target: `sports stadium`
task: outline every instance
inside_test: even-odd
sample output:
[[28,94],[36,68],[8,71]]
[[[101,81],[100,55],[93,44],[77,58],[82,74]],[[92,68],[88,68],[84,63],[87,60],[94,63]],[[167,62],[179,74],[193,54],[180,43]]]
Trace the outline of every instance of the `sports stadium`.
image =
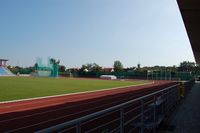
[[[190,92],[195,82],[194,78],[189,78],[189,80],[180,81],[176,78],[172,79],[171,76],[167,79],[166,73],[164,78],[153,78],[153,74],[149,76],[148,70],[143,79],[139,78],[126,78],[130,76],[123,74],[119,76],[115,73],[107,74],[100,74],[96,77],[60,77],[59,74],[58,67],[59,61],[48,59],[47,66],[42,63],[41,59],[37,59],[34,73],[28,76],[14,74],[8,69],[7,65],[8,59],[0,59],[0,132],[5,133],[27,133],[31,132],[42,133],[53,133],[57,132],[62,133],[130,133],[144,133],[157,132],[164,121],[170,117],[179,105]],[[192,22],[184,10],[184,3],[180,0],[178,1],[183,18],[189,34],[191,43],[197,63],[199,60],[199,45],[194,42],[196,30],[193,33],[194,27],[187,23]],[[193,16],[191,12],[189,16]]]
[[[53,67],[56,64],[52,64],[50,58],[48,65],[42,65],[39,62],[35,72],[30,76],[21,76],[13,74],[6,66],[7,59],[1,59],[0,74],[1,93],[0,112],[0,131],[3,132],[70,132],[77,132],[81,129],[79,132],[108,132],[122,130],[120,125],[123,124],[123,129],[124,132],[135,131],[139,132],[141,128],[139,124],[141,119],[141,115],[147,117],[149,122],[144,129],[144,131],[151,131],[160,124],[166,114],[170,112],[180,98],[189,90],[193,83],[193,80],[183,83],[170,80],[153,80],[131,79],[120,79],[113,75],[102,75],[98,78],[70,77],[58,77],[57,73],[58,69]],[[160,115],[155,119],[153,119],[155,111]],[[141,106],[142,106],[144,112],[141,114]],[[121,118],[123,114],[123,123],[122,122]],[[153,104],[158,104],[155,108]],[[81,125],[76,125],[80,123],[81,121]]]

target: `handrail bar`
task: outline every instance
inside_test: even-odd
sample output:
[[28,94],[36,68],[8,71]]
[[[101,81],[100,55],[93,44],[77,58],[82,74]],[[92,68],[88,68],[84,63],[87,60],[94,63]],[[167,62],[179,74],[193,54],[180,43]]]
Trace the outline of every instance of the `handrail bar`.
[[102,110],[99,111],[91,114],[89,114],[85,116],[72,120],[56,125],[48,128],[37,131],[34,133],[49,133],[64,129],[70,126],[71,125],[75,125],[79,123],[83,122],[98,116],[101,115],[105,114],[114,110],[121,110],[119,109],[125,106],[134,102],[139,101],[146,98],[162,92],[170,89],[175,87],[179,85],[178,83],[174,85],[173,85],[161,90],[154,92],[151,93],[134,99],[118,105],[116,105],[112,107]]

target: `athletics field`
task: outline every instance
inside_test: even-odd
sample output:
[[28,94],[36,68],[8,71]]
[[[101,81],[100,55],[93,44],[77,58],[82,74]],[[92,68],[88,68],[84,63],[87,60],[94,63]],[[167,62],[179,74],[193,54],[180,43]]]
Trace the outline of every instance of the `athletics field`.
[[111,89],[121,87],[147,84],[149,82],[147,81],[133,81],[109,80],[89,79],[83,79],[71,78],[73,79],[65,78],[56,78],[58,79],[50,78],[43,78],[23,77],[0,77],[0,102],[15,100],[25,99],[32,98],[50,96],[66,94],[93,91],[108,89]]

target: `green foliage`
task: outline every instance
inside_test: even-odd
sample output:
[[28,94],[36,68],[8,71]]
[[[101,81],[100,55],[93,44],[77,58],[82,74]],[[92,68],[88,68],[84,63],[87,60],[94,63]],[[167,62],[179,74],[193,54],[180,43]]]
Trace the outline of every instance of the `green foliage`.
[[[82,65],[82,66],[80,70],[83,72],[99,72],[102,71],[102,67],[95,63],[87,63],[89,64],[84,65],[86,64]],[[87,70],[88,71],[86,71],[86,70]]]
[[118,60],[116,62],[115,60],[113,67],[114,67],[114,71],[118,72],[123,71],[123,67],[122,63]]
[[60,60],[55,61],[57,60],[53,58],[50,59],[51,64],[59,64],[60,62]]
[[177,68],[178,69],[175,65],[171,66],[161,66],[155,65],[157,66],[148,67],[146,66],[140,69],[139,71],[166,71],[177,72]]
[[180,63],[178,70],[181,71],[186,72],[190,72],[195,70],[195,63],[194,62],[184,61]]
[[35,63],[34,67],[36,71],[37,69],[38,71],[38,63]]
[[65,72],[66,68],[64,65],[59,65],[59,72]]
[[103,71],[102,70],[102,66],[101,68],[98,64],[94,63],[92,65],[92,71],[97,72]]
[[17,74],[17,73],[24,74],[29,74],[33,72],[34,72],[35,68],[34,70],[34,67],[23,67],[25,68],[17,66],[13,67],[9,66],[7,67],[12,73]]

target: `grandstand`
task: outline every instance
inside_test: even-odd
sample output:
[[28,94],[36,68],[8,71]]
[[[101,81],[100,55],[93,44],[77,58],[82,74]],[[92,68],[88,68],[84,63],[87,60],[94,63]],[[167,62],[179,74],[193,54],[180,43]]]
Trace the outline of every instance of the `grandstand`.
[[0,76],[14,76],[14,75],[6,66],[6,64],[8,60],[6,59],[0,59]]

